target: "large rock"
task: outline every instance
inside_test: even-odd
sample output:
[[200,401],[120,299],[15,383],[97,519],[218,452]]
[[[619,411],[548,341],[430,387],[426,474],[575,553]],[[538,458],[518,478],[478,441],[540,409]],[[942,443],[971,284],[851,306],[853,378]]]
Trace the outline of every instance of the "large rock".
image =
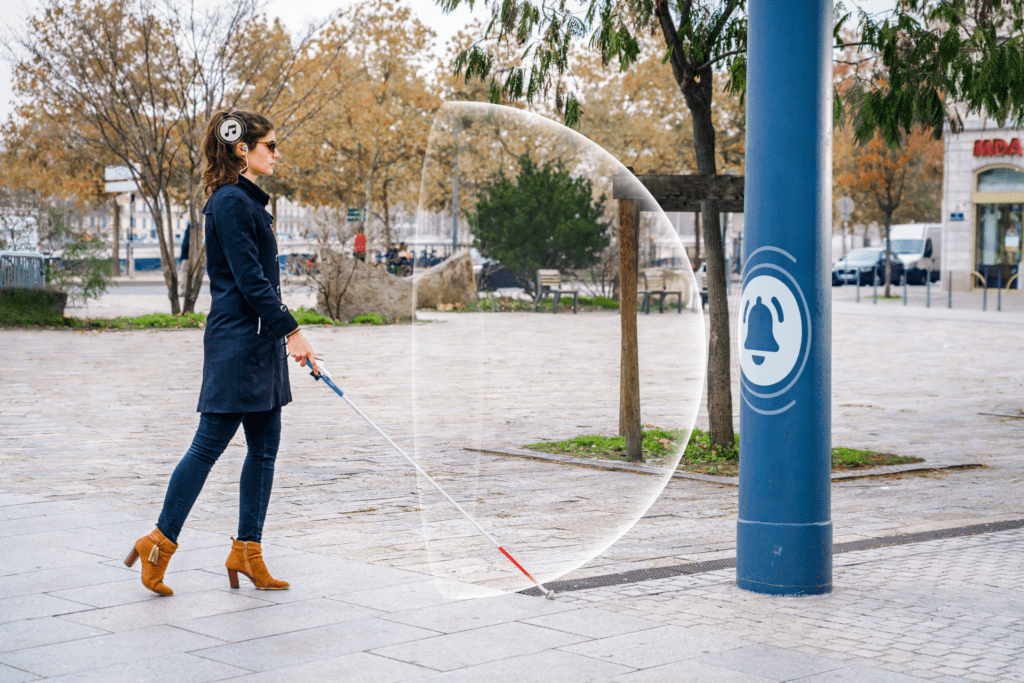
[[[687,306],[690,302],[691,292],[691,275],[684,270],[656,267],[642,269],[641,271],[649,277],[653,275],[661,275],[665,277],[665,290],[671,292],[682,291],[682,303]],[[676,297],[673,295],[666,298],[667,303],[676,304]],[[640,283],[642,286],[642,277]]]
[[469,250],[463,248],[441,263],[417,273],[413,277],[413,286],[416,308],[434,308],[442,304],[459,304],[468,305],[477,301],[477,289]]
[[413,313],[413,286],[410,278],[404,278],[388,273],[386,269],[373,266],[341,253],[325,251],[322,260],[317,299],[317,309],[319,313],[337,320],[350,321],[357,316],[372,312],[377,313],[390,320],[409,319]]

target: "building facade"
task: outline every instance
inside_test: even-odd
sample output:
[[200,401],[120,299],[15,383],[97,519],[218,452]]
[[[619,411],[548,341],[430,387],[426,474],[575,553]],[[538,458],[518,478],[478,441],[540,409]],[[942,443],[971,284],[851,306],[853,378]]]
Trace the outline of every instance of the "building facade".
[[999,126],[993,121],[979,117],[966,119],[964,131],[959,135],[946,134],[942,209],[943,213],[942,278],[955,292],[986,287],[1001,287],[1020,292],[1024,287],[1020,275],[1022,222],[1024,207],[1024,130]]

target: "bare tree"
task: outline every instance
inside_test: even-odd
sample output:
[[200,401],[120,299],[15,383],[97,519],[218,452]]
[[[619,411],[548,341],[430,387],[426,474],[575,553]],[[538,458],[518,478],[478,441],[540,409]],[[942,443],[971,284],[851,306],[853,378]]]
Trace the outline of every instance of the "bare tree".
[[192,310],[200,287],[205,257],[199,225],[201,138],[206,122],[216,109],[246,107],[265,111],[278,118],[283,138],[338,93],[338,87],[324,87],[339,50],[314,44],[315,25],[295,45],[279,25],[270,26],[259,12],[258,0],[248,0],[196,17],[195,8],[169,0],[161,6],[147,0],[43,0],[42,14],[29,20],[29,28],[5,44],[15,59],[15,92],[31,101],[44,114],[55,120],[71,114],[78,125],[72,127],[77,144],[125,164],[138,163],[140,193],[153,217],[172,314],[181,313],[171,217],[174,200],[186,204],[196,240],[191,238],[184,310]]

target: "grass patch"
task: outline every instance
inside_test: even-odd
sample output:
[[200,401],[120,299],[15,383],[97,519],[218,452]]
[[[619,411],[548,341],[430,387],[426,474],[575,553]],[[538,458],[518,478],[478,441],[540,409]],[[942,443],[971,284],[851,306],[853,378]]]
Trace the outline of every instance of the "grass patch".
[[141,316],[106,319],[82,319],[70,317],[52,317],[44,321],[32,322],[12,323],[5,317],[0,326],[37,327],[45,327],[53,329],[92,330],[126,330],[149,329],[203,329],[206,324],[206,316],[202,313],[193,313],[177,316],[161,313],[156,313]]
[[[206,315],[202,313],[192,313],[176,316],[164,313],[156,313],[140,316],[105,319],[82,319],[70,317],[61,317],[54,314],[46,315],[31,310],[30,314],[0,307],[0,327],[45,327],[53,329],[93,330],[182,329],[196,328],[201,329],[206,327]],[[350,323],[335,321],[312,310],[302,307],[292,312],[297,322],[303,326],[320,325],[338,326],[356,324],[386,325],[389,321],[380,314],[373,312],[358,316]]]
[[301,307],[292,311],[293,316],[299,325],[342,325],[343,323],[336,321],[313,310]]
[[889,453],[882,453],[866,450],[861,450],[844,447],[837,447],[832,449],[832,470],[846,470],[923,462],[924,458],[897,455]]
[[[469,304],[441,304],[435,310],[461,312],[534,312],[534,301],[507,297],[486,297]],[[594,311],[607,310],[616,311],[620,309],[619,301],[606,297],[589,297],[579,296],[578,301],[579,311]],[[559,302],[559,311],[572,310],[572,296],[563,296]],[[547,297],[539,303],[539,310],[549,312],[553,310],[553,298]],[[679,305],[672,303],[665,306],[666,310],[676,310]]]
[[370,312],[355,317],[351,322],[355,324],[386,325],[387,321],[381,314],[374,312]]
[[[663,468],[667,461],[674,458],[685,439],[686,444],[677,466],[677,470],[722,476],[739,476],[739,434],[734,435],[734,445],[730,448],[711,444],[709,434],[699,429],[694,429],[687,440],[685,430],[667,430],[645,424],[642,443],[644,464]],[[528,445],[524,448],[548,453],[606,460],[626,461],[624,436],[607,437],[589,434],[558,442],[543,442]],[[921,458],[840,447],[832,448],[832,471],[839,471],[923,462]]]

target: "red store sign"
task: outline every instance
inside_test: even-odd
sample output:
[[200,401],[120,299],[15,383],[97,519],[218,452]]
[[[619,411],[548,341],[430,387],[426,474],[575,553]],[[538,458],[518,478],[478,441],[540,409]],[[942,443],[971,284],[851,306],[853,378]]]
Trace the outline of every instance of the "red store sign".
[[1008,142],[1000,139],[986,140],[979,140],[975,141],[973,153],[975,157],[984,156],[1019,155],[1024,155],[1019,138],[1014,138]]

